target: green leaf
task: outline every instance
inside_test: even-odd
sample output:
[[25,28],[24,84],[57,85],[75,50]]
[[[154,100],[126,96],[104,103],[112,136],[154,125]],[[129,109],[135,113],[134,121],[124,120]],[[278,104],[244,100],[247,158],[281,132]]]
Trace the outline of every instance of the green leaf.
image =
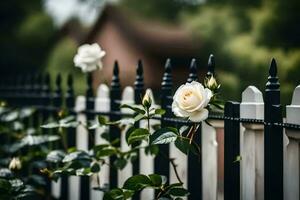
[[199,147],[197,147],[195,143],[191,143],[190,145],[190,139],[185,137],[178,137],[176,141],[175,140],[175,145],[182,153],[187,154],[191,151],[193,154],[198,155],[200,154],[200,150]]
[[101,168],[100,167],[99,163],[95,162],[92,162],[91,165],[90,171],[94,173],[95,173],[99,172]]
[[83,151],[77,151],[73,152],[69,154],[66,155],[62,161],[62,162],[67,163],[65,162],[70,162],[76,160],[91,160],[90,156],[85,152]]
[[139,121],[144,118],[145,118],[145,115],[143,114],[139,114],[135,116],[134,119],[135,122]]
[[59,128],[61,126],[56,122],[52,122],[50,123],[39,126],[42,128],[47,129]]
[[134,125],[135,122],[134,119],[130,118],[124,118],[118,121],[119,126],[123,127],[121,126],[127,126]]
[[10,191],[12,187],[10,182],[7,180],[0,178],[0,193],[9,193],[9,191]]
[[235,157],[237,158],[234,160],[234,164],[236,162],[240,162],[242,160],[242,156],[239,155]]
[[21,141],[21,144],[22,142],[24,146],[32,146],[39,145],[44,143],[56,141],[60,139],[60,137],[56,135],[28,135],[24,137]]
[[156,187],[160,187],[163,183],[163,179],[162,176],[155,174],[150,174],[149,177],[152,182],[152,186]]
[[88,128],[89,130],[93,130],[98,128],[101,127],[101,124],[97,123],[93,123],[95,124],[91,124]]
[[159,153],[159,149],[158,145],[150,145],[146,147],[145,150],[146,155],[150,155],[148,154],[155,156]]
[[80,123],[81,122],[74,121],[73,122],[63,123],[64,124],[60,124],[59,123],[60,127],[65,128],[76,128]]
[[130,190],[124,190],[123,192],[125,200],[126,199],[130,198],[134,195],[134,191]]
[[100,125],[106,125],[107,123],[108,122],[106,117],[104,116],[98,116],[98,121]]
[[94,147],[94,152],[97,158],[98,156],[98,158],[101,157],[111,156],[117,153],[117,149],[114,147],[107,144],[102,144],[104,145],[98,145]]
[[11,179],[13,180],[9,180],[9,182],[11,185],[14,191],[15,190],[19,190],[23,188],[24,186],[24,182],[22,180],[18,179]]
[[189,194],[188,190],[185,189],[181,187],[173,187],[175,188],[171,188],[169,191],[169,194],[176,197],[181,197],[188,196]]
[[126,165],[127,164],[127,160],[123,158],[117,158],[114,162],[114,166],[117,168],[122,170]]
[[183,153],[187,155],[189,153],[190,149],[189,139],[187,138],[178,137],[175,142],[175,146]]
[[124,194],[122,190],[123,189],[118,188],[114,188],[116,189],[113,189],[109,191],[104,194],[103,200],[124,200],[125,198],[124,199]]
[[123,188],[128,190],[139,191],[148,186],[151,186],[152,184],[152,182],[148,176],[144,175],[136,175],[131,177],[126,180],[123,186]]
[[165,127],[160,129],[159,129],[154,132],[150,137],[150,143],[153,144],[154,144],[153,142],[162,135],[166,133],[167,133],[171,132],[176,134],[177,135],[179,134],[177,129],[172,127]]
[[72,147],[68,148],[67,152],[70,153],[77,151],[76,147]]
[[188,126],[181,126],[179,130],[180,135],[182,135],[187,131],[188,131],[190,127]]
[[12,171],[7,168],[1,168],[0,171],[0,178],[7,178],[5,179],[12,178],[13,177],[13,173],[11,172]]
[[166,191],[171,189],[172,188],[178,187],[182,187],[183,183],[175,183],[168,185],[165,189]]
[[48,162],[57,163],[62,162],[63,158],[65,157],[65,153],[63,151],[59,150],[54,150],[50,152],[49,152],[46,158],[46,159]]
[[23,108],[20,110],[19,117],[20,119],[27,118],[25,117],[30,117],[36,110],[32,108]]
[[13,111],[9,112],[5,114],[1,117],[1,120],[5,122],[11,122],[17,120],[19,115],[18,111]]
[[101,134],[101,138],[102,138],[107,141],[109,141],[110,137],[109,133],[108,132],[104,132]]
[[139,141],[147,139],[150,134],[148,130],[143,128],[139,128],[135,129],[129,136],[128,139],[128,143],[129,145]]
[[167,112],[163,109],[155,109],[155,114],[162,115],[163,115]]
[[59,123],[65,124],[73,121],[76,120],[76,117],[73,115],[69,116],[68,116],[60,120],[59,119]]
[[80,168],[82,169],[77,169],[76,172],[76,176],[90,176],[94,173],[92,173],[90,168]]
[[173,142],[177,139],[178,135],[173,132],[166,132],[164,133],[159,136],[154,140],[153,139],[152,144],[167,144]]
[[136,112],[137,113],[145,115],[144,114],[146,113],[145,110],[142,109],[136,106],[129,105],[125,104],[124,104],[120,106],[122,107],[120,108],[127,108],[132,110]]
[[131,126],[126,130],[125,137],[127,143],[128,143],[128,139],[131,134],[136,128],[137,127],[134,127],[133,125]]

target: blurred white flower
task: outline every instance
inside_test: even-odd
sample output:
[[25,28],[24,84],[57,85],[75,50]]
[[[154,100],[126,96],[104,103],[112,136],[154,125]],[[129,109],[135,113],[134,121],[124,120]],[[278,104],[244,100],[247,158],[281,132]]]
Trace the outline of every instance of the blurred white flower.
[[96,43],[92,44],[85,44],[79,47],[78,50],[78,51],[74,58],[74,62],[75,66],[81,68],[82,71],[85,72],[91,72],[99,68],[100,69],[102,69],[102,58],[105,56],[106,52],[102,50],[100,46]]
[[213,96],[212,92],[208,88],[204,88],[202,84],[198,82],[194,81],[190,83],[187,83],[179,87],[175,93],[174,98],[173,96],[172,110],[175,115],[179,117],[185,117],[194,122],[200,122],[206,120],[208,116],[208,111],[206,108],[208,105],[212,96]]
[[11,161],[9,165],[9,169],[13,171],[14,170],[20,170],[22,166],[20,159],[18,157],[14,157]]

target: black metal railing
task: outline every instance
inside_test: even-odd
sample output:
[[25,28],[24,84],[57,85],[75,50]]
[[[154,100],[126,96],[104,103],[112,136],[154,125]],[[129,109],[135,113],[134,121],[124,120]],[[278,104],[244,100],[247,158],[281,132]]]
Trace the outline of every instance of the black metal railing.
[[[240,162],[233,162],[240,153],[240,123],[264,124],[265,148],[264,156],[265,162],[265,200],[283,199],[283,128],[300,130],[300,125],[287,123],[283,123],[280,102],[280,92],[277,74],[277,68],[275,60],[272,60],[265,92],[265,113],[264,120],[240,118],[240,103],[236,102],[226,102],[225,107],[224,114],[209,114],[209,120],[220,120],[224,121],[224,157],[225,161],[224,166],[224,200],[231,200],[240,199]],[[55,89],[51,91],[50,84],[50,74],[34,76],[23,76],[6,79],[2,79],[0,86],[0,99],[7,101],[11,106],[18,107],[34,107],[37,111],[37,115],[33,116],[33,122],[28,122],[27,126],[38,126],[43,123],[50,117],[57,117],[57,113],[65,107],[71,114],[85,114],[88,120],[94,119],[96,115],[103,115],[107,116],[112,120],[117,120],[126,117],[131,117],[132,115],[120,112],[121,96],[121,87],[119,77],[119,67],[117,62],[115,62],[111,84],[110,97],[110,112],[103,112],[95,111],[95,98],[92,86],[93,81],[91,73],[87,75],[86,108],[82,111],[75,111],[75,99],[72,74],[67,76],[67,89],[64,94],[62,87],[63,76],[57,75],[55,82]],[[192,122],[174,117],[171,109],[173,90],[171,60],[167,59],[161,85],[161,107],[166,110],[166,114],[162,117],[155,117],[155,119],[160,120],[162,126],[178,126],[195,124]],[[188,199],[202,199],[202,184],[209,184],[202,182],[202,166],[201,159],[192,155],[188,155],[188,188],[191,194]],[[161,174],[169,176],[169,161],[162,154],[169,156],[170,150],[169,145],[163,145],[160,150],[162,153],[155,158],[154,167],[155,173]],[[135,85],[135,103],[140,105],[142,95],[144,94],[143,71],[143,66],[141,60],[138,63]],[[80,183],[80,200],[89,199],[90,186],[88,178],[82,177]],[[198,80],[196,60],[193,59],[190,66],[190,71],[187,82]],[[61,192],[61,199],[68,199],[69,194],[68,187],[69,181],[67,177],[62,177]],[[67,136],[67,148],[76,146],[75,128],[69,128]],[[112,169],[109,175],[110,188],[117,186],[118,175],[117,171]],[[211,55],[208,62],[208,69],[207,76],[214,75],[215,64],[214,57]],[[110,129],[110,138],[112,141],[120,137],[120,130],[112,126]],[[133,173],[138,174],[140,170],[139,167],[139,159],[137,159],[133,165]],[[201,147],[201,128],[199,128],[195,140]],[[89,134],[89,148],[93,145],[90,141],[94,141],[92,137],[96,134],[93,129]],[[114,162],[115,158],[111,157],[109,162]],[[48,184],[48,191],[50,191],[50,181]],[[139,199],[138,195],[133,199]]]

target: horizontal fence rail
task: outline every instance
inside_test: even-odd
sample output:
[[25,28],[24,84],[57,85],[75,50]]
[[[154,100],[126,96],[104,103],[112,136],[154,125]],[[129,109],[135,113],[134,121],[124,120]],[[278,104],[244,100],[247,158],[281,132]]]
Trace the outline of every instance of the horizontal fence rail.
[[[186,156],[177,150],[173,144],[160,146],[161,153],[155,158],[139,152],[135,161],[127,165],[121,172],[107,166],[102,169],[99,175],[103,185],[108,184],[110,188],[121,186],[129,176],[142,173],[147,174],[156,173],[166,175],[169,182],[174,182],[176,177],[172,168],[169,163],[169,159],[175,159],[180,177],[190,192],[188,199],[195,199],[214,200],[222,198],[226,200],[243,199],[289,199],[299,199],[299,152],[300,130],[300,85],[295,90],[291,104],[286,107],[286,119],[283,119],[280,101],[280,86],[278,81],[276,61],[273,59],[270,66],[268,81],[266,85],[265,99],[260,91],[254,86],[249,86],[243,93],[241,102],[226,102],[224,113],[210,113],[207,122],[201,122],[194,141],[201,147],[201,158],[191,155]],[[137,65],[136,76],[134,87],[127,87],[122,91],[119,78],[119,65],[115,61],[110,89],[107,85],[101,84],[96,91],[92,89],[93,78],[91,74],[87,75],[87,88],[85,96],[75,96],[72,74],[67,76],[67,91],[62,91],[63,75],[58,75],[55,80],[55,88],[52,90],[50,76],[41,74],[0,81],[0,99],[6,101],[12,108],[19,108],[30,107],[36,109],[36,114],[32,116],[32,122],[27,122],[26,127],[39,127],[51,118],[57,118],[60,111],[67,111],[83,123],[96,119],[96,115],[102,115],[113,121],[132,117],[133,113],[119,107],[124,103],[132,105],[141,104],[141,100],[146,90],[144,83],[143,63],[139,61]],[[90,200],[103,198],[103,192],[92,190],[96,177],[72,177],[62,176],[56,184],[48,179],[47,188],[50,196],[59,199]],[[104,131],[109,131],[111,140],[120,139],[120,143],[116,144],[123,150],[130,150],[125,141],[124,131],[112,126],[107,128],[101,127],[94,130],[84,130],[80,127],[68,129],[67,148],[75,147],[87,151],[94,145],[104,143],[100,136]],[[178,127],[196,124],[184,119],[174,117],[171,106],[174,90],[173,86],[171,60],[167,59],[165,66],[165,71],[162,79],[160,97],[161,106],[154,102],[154,106],[164,108],[167,113],[162,117],[155,117],[151,120],[151,124]],[[187,82],[198,81],[196,60],[194,58],[190,64]],[[155,195],[153,190],[148,190],[134,196],[133,199],[154,199]],[[211,54],[208,63],[207,77],[215,75],[215,60]],[[145,123],[141,121],[135,127],[144,127]],[[106,162],[112,163],[117,159],[113,157]],[[43,129],[43,133],[49,131]]]

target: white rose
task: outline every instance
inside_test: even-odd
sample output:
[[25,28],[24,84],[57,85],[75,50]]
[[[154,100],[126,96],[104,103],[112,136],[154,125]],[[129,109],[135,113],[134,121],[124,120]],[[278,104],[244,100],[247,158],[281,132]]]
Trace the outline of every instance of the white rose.
[[79,47],[77,53],[74,58],[74,62],[75,66],[81,68],[82,71],[85,72],[91,72],[99,68],[100,69],[102,69],[102,58],[105,56],[106,52],[102,50],[100,46],[96,43],[90,45],[89,44],[85,44]]
[[184,84],[178,88],[173,97],[172,110],[175,115],[179,117],[186,117],[190,120],[194,122],[198,122],[203,121],[208,118],[208,111],[206,108],[209,103],[212,96],[213,96],[212,92],[208,88],[204,88],[202,84],[198,82],[194,81],[193,82]]

